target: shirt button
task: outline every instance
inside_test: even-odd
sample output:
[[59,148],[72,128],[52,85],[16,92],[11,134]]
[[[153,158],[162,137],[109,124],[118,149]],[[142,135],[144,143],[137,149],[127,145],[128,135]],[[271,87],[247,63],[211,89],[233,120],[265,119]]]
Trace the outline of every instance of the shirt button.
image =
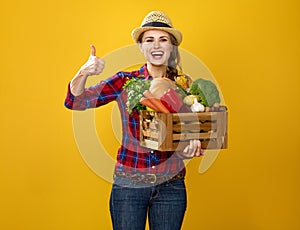
[[152,150],[149,152],[152,154],[155,152]]
[[153,169],[155,169],[155,166],[150,167]]

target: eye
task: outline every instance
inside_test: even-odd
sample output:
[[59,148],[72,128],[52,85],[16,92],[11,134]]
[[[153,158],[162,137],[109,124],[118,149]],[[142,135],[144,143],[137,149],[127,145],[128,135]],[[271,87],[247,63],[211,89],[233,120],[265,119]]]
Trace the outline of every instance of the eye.
[[153,42],[153,38],[147,38],[143,41],[148,43],[150,42]]

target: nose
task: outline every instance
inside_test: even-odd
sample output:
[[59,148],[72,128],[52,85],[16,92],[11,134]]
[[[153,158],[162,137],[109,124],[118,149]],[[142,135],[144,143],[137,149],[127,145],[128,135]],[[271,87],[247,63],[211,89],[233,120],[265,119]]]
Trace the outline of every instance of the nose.
[[159,40],[155,40],[157,41],[154,41],[154,48],[159,48],[160,47],[160,43]]

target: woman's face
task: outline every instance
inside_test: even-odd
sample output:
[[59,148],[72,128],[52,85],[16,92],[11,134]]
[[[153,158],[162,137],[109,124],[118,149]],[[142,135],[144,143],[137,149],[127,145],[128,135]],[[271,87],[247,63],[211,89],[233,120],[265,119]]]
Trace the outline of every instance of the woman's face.
[[144,55],[147,61],[148,62],[149,62],[153,65],[160,66],[164,65],[167,66],[169,57],[172,50],[172,45],[171,41],[170,36],[167,32],[159,30],[150,30],[145,32],[139,45],[141,51]]

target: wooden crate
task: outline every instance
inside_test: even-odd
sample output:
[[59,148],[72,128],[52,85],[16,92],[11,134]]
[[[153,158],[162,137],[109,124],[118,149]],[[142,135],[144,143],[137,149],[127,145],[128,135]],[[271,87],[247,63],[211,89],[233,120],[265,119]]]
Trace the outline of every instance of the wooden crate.
[[170,114],[145,111],[140,111],[140,144],[144,147],[156,150],[165,151],[183,150],[188,144],[189,140],[196,139],[201,140],[202,148],[207,149],[222,149],[227,148],[227,144],[228,140],[227,135],[227,111],[223,112],[213,112],[191,113],[168,113]]

